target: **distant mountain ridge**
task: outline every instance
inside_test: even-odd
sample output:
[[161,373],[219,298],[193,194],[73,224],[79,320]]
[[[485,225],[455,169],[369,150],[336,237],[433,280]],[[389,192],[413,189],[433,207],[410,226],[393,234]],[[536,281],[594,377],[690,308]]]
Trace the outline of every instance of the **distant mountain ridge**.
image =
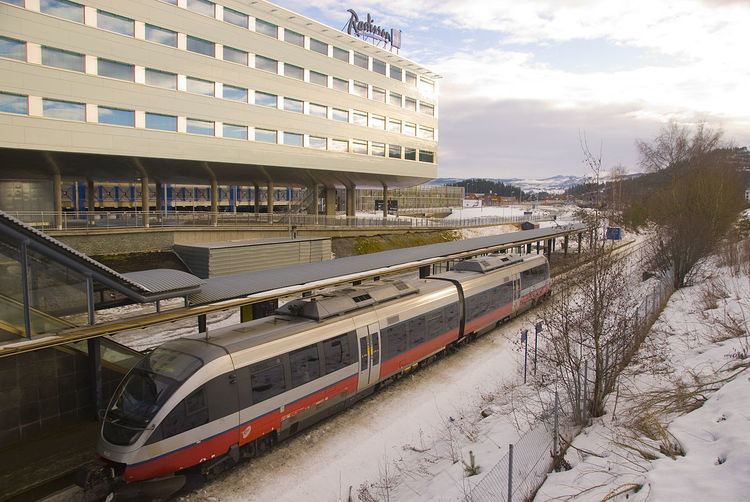
[[[486,179],[512,185],[520,188],[525,192],[535,193],[537,192],[562,193],[574,186],[586,183],[594,182],[591,176],[559,175],[545,178],[490,178],[474,177],[477,179]],[[439,186],[446,185],[473,178],[437,178],[425,184],[429,186]],[[632,178],[640,175],[641,173],[626,174],[623,178]],[[605,175],[601,180],[603,182],[609,181],[609,177]]]

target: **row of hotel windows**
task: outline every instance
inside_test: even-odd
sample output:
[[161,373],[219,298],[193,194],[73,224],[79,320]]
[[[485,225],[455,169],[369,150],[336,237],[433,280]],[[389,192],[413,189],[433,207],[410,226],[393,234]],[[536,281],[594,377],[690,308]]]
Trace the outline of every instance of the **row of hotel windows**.
[[[385,103],[387,93],[390,98],[388,103],[417,111],[417,100],[364,83],[355,81],[350,89],[349,80],[331,76],[309,69],[309,78],[305,78],[305,69],[256,54],[254,60],[254,67],[275,73],[380,101]],[[189,51],[212,57],[216,57],[246,66],[250,64],[250,54],[246,51],[227,46],[222,46],[204,39],[187,35],[185,48]],[[55,16],[83,23],[83,6],[66,0],[41,0],[40,11]],[[97,9],[97,27],[110,31],[133,37],[135,36],[135,20]],[[178,32],[150,24],[145,24],[145,40],[178,48]],[[390,77],[416,86],[417,76],[410,72],[403,72],[401,68],[391,65],[389,69]],[[256,31],[278,38],[278,26],[256,18],[255,23]],[[284,40],[304,48],[305,36],[284,28]],[[245,16],[245,23],[239,25],[248,28],[247,16],[225,7],[223,7],[224,20],[233,24],[238,24],[237,15]],[[353,51],[351,59],[352,64],[368,69],[369,64],[369,56]],[[204,13],[201,9],[210,3],[212,18],[214,4],[205,0],[188,0],[188,9]],[[310,50],[328,55],[328,45],[310,37]],[[332,46],[331,57],[349,62],[349,51]],[[434,91],[434,82],[419,77],[420,89],[431,95]],[[386,75],[386,63],[372,57],[373,71]],[[434,105],[420,101],[419,111],[434,116]],[[24,0],[0,0],[22,6]],[[372,94],[368,93],[368,87],[372,87]]]
[[[365,140],[329,138],[294,132],[249,127],[245,125],[229,124],[190,118],[186,118],[184,131],[193,134],[229,138],[243,140],[253,139],[258,142],[273,143],[338,152],[348,152],[374,156],[434,163],[434,152],[425,150],[375,142],[369,142]],[[87,104],[42,98],[42,117],[86,122]],[[136,127],[136,111],[102,106],[96,106],[97,123],[130,127]],[[179,132],[179,116],[145,112],[142,126],[147,129],[166,131]],[[29,115],[29,96],[0,92],[0,112]]]
[[[309,103],[290,97],[280,97],[274,94],[228,85],[186,76],[184,91],[196,94],[263,106],[345,122],[381,129],[389,131],[427,139],[435,139],[435,132],[432,128],[372,114],[361,111],[336,108],[321,104]],[[86,55],[45,46],[41,46],[41,64],[47,66],[84,73],[86,69]],[[135,65],[97,57],[96,71],[99,76],[135,82]],[[143,83],[173,90],[178,90],[178,74],[145,67]],[[0,56],[21,61],[27,61],[27,44],[23,41],[0,36]]]

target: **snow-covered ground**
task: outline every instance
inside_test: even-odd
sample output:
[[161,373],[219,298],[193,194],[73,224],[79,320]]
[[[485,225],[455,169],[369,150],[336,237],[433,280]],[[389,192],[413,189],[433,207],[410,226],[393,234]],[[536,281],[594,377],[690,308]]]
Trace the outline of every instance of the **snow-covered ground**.
[[601,501],[618,494],[614,500],[655,501],[712,500],[737,501],[750,499],[750,417],[750,343],[747,332],[750,309],[750,279],[747,267],[740,271],[720,266],[717,259],[712,259],[695,280],[695,285],[676,292],[654,326],[636,358],[621,376],[618,391],[609,399],[606,416],[597,419],[576,438],[566,457],[573,469],[551,475],[535,497],[537,501],[562,500]]

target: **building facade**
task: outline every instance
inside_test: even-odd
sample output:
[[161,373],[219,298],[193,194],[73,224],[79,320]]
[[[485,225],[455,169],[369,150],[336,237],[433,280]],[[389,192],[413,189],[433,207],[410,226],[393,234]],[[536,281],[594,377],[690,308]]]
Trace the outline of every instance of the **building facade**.
[[[250,187],[270,193],[278,187],[324,187],[335,194],[336,187],[352,193],[346,212],[353,212],[353,189],[412,186],[437,176],[438,76],[421,66],[367,42],[262,0],[132,0],[115,2],[102,0],[0,0],[0,183],[27,184],[36,181],[53,191],[48,203],[62,211],[62,183],[84,183],[92,195],[97,183],[138,182],[144,202],[170,184],[198,184],[208,186],[217,201],[220,185]],[[272,211],[274,197],[265,197],[268,210]]]

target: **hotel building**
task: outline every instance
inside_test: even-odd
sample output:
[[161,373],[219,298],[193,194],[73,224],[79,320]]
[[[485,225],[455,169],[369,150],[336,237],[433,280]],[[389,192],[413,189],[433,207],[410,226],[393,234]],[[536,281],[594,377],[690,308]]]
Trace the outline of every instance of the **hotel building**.
[[[87,188],[91,207],[96,184],[137,183],[142,209],[164,207],[161,195],[167,185],[205,185],[215,211],[221,186],[245,187],[259,210],[260,191],[270,194],[280,187],[325,187],[327,201],[335,201],[335,189],[346,189],[346,213],[354,214],[354,188],[383,188],[412,186],[437,176],[438,76],[425,68],[383,48],[263,0],[79,0],[0,0],[0,209],[47,209],[62,212],[64,186],[73,181]],[[274,197],[265,197],[262,211],[273,211]],[[332,215],[335,203],[326,205]]]

